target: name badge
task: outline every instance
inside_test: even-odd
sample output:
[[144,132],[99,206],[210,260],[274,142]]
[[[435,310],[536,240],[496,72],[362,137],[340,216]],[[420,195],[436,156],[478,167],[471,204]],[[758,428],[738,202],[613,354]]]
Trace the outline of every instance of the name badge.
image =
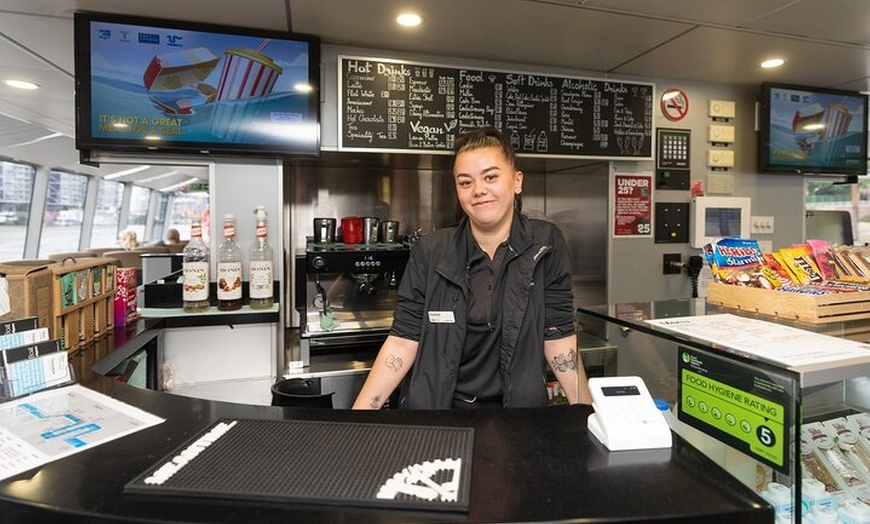
[[428,313],[429,321],[432,323],[455,323],[455,319],[453,311],[429,311]]

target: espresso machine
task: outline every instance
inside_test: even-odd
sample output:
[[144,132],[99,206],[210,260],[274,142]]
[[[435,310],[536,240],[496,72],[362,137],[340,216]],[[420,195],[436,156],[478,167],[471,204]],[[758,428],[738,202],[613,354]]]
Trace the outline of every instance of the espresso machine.
[[296,308],[300,317],[300,345],[303,366],[309,366],[312,354],[370,351],[374,355],[388,335],[397,299],[398,286],[409,257],[409,248],[405,244],[380,242],[353,244],[308,241],[304,252],[297,253],[295,258],[296,276]]

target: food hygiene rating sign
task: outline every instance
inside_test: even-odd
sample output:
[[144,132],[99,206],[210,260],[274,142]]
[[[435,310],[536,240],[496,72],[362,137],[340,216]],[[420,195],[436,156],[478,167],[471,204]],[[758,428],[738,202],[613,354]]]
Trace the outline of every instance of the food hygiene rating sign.
[[788,395],[783,387],[761,372],[681,347],[679,351],[679,420],[788,475],[789,453],[788,422],[790,418],[790,403]]

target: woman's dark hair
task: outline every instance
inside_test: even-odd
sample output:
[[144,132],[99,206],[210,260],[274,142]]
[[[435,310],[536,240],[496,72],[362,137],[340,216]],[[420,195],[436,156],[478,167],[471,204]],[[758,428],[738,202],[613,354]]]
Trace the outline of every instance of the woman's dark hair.
[[[481,148],[494,147],[500,149],[503,154],[511,165],[513,169],[517,170],[517,164],[516,155],[507,136],[502,133],[494,127],[482,127],[467,131],[457,136],[454,142],[454,154],[458,155],[461,153]],[[457,201],[455,218],[457,225],[465,216],[465,212]],[[522,212],[522,198],[521,194],[515,194],[515,207],[517,212]]]
[[454,142],[454,151],[456,155],[465,152],[481,148],[494,147],[500,149],[513,168],[516,169],[516,155],[514,150],[511,146],[509,139],[502,133],[498,130],[492,127],[482,127],[467,131],[457,136]]

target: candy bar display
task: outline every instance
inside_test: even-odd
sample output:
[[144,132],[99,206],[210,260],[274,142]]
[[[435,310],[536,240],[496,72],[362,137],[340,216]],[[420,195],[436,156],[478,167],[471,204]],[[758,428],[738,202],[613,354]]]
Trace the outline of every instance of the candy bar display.
[[704,258],[711,268],[714,280],[719,283],[779,290],[788,292],[815,295],[863,291],[870,291],[870,249],[847,246],[832,246],[824,240],[808,240],[806,244],[799,244],[770,253],[762,253],[756,240],[737,238],[726,238],[704,247]]
[[756,240],[736,238],[724,238],[703,248],[704,258],[710,266],[713,279],[707,286],[707,301],[715,305],[817,324],[870,318],[870,249],[832,245],[823,240],[809,240],[804,244],[797,244],[769,253],[762,253]]

